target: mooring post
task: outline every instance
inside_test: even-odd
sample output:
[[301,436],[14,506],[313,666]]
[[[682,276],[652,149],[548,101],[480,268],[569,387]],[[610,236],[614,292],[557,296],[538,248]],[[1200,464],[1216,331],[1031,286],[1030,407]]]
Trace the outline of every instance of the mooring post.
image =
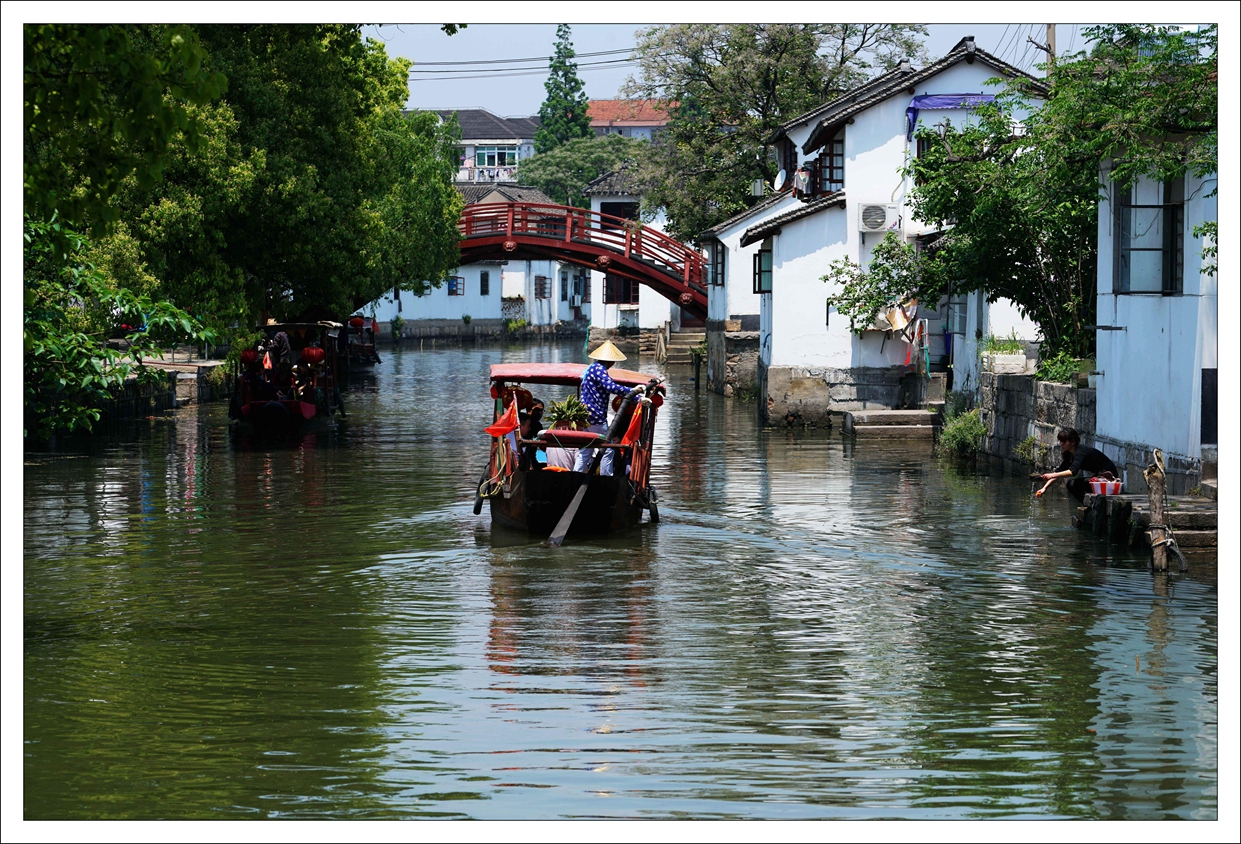
[[1167,571],[1167,544],[1168,532],[1165,521],[1167,517],[1164,508],[1166,474],[1161,450],[1153,449],[1153,461],[1143,473],[1148,488],[1149,500],[1149,519],[1148,532],[1152,553],[1152,565],[1155,571]]

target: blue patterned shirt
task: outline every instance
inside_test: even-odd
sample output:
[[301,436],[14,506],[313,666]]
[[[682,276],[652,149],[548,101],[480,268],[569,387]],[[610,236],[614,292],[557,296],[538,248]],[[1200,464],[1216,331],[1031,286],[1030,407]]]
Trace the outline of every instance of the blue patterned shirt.
[[610,394],[627,394],[629,389],[612,380],[601,362],[595,361],[583,373],[580,390],[580,398],[589,410],[589,422],[593,425],[607,423],[607,401]]

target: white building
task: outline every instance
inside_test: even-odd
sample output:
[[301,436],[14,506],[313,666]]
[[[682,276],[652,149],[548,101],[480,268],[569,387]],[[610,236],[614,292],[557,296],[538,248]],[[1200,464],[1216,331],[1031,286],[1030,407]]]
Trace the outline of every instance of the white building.
[[[906,64],[785,124],[772,140],[779,144],[786,183],[778,197],[763,201],[758,213],[712,230],[716,245],[724,250],[725,288],[744,282],[748,266],[750,290],[759,294],[758,371],[762,404],[768,419],[823,423],[830,411],[900,407],[920,389],[910,344],[895,332],[873,330],[854,335],[846,319],[828,309],[827,298],[838,291],[821,280],[832,261],[843,258],[866,266],[875,246],[888,231],[898,231],[910,242],[932,229],[911,217],[907,202],[913,183],[900,172],[910,156],[917,155],[916,128],[950,119],[959,124],[968,119],[969,107],[994,98],[986,83],[995,77],[1037,79],[979,49],[968,36],[943,58],[919,71]],[[919,318],[928,318],[929,356],[944,361],[946,316],[921,303]],[[717,294],[732,310],[732,291],[728,289]],[[791,176],[805,166],[805,181]]]
[[[628,279],[593,269],[590,273],[591,328],[596,336],[619,328],[652,331],[671,323],[672,330],[678,330],[682,323],[681,308],[663,296]],[[591,199],[592,212],[630,220],[640,220],[641,195],[629,192],[624,168],[605,174],[589,183],[583,193]],[[665,230],[666,218],[661,210],[655,218],[643,225],[661,232]],[[684,320],[687,326],[694,324],[691,317]]]
[[500,117],[482,109],[443,109],[435,111],[443,120],[455,115],[462,131],[459,168],[456,181],[462,183],[515,182],[519,162],[534,156],[534,136],[540,124],[538,117]]
[[[527,325],[549,328],[559,323],[579,322],[584,330],[590,318],[590,300],[582,294],[588,287],[585,271],[557,261],[516,259],[507,261],[488,261],[459,267],[438,287],[431,287],[422,296],[395,290],[363,308],[359,312],[390,325],[395,316],[403,319],[403,336],[452,336],[498,333],[507,320],[525,320]],[[541,191],[509,182],[501,184],[485,183],[460,183],[456,185],[468,205],[513,202],[552,203]]]
[[1176,493],[1197,485],[1203,465],[1217,463],[1218,397],[1217,378],[1218,309],[1215,261],[1202,258],[1203,243],[1192,232],[1197,225],[1218,219],[1215,174],[1203,179],[1188,175],[1164,184],[1143,178],[1126,188],[1107,181],[1110,161],[1101,175],[1108,188],[1099,208],[1096,359],[1096,445],[1126,470],[1131,485],[1150,461],[1150,448],[1161,448],[1169,464],[1169,490]]
[[617,134],[630,138],[649,141],[667,125],[670,116],[659,101],[636,99],[610,99],[606,100],[590,100],[588,106],[589,125],[597,137],[607,134]]

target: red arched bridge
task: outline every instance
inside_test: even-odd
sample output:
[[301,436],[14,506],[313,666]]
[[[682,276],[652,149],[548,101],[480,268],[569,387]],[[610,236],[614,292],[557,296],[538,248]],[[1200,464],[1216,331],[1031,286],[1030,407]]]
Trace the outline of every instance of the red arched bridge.
[[679,305],[685,311],[704,320],[707,314],[707,295],[704,277],[704,260],[701,254],[660,232],[630,220],[574,207],[534,203],[515,202],[468,205],[459,220],[461,260],[464,265],[478,261],[523,258],[554,260],[635,280]]

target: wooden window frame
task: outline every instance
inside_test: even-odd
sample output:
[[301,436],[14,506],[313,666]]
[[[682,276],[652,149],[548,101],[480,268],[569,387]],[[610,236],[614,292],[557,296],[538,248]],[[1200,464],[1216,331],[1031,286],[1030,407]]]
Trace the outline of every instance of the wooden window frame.
[[551,300],[551,279],[546,276],[536,275],[534,281],[534,298],[541,300]]
[[711,251],[711,285],[721,287],[725,286],[726,276],[726,255],[727,249],[722,242],[717,240],[712,244]]
[[640,283],[622,276],[608,274],[605,278],[604,289],[604,303],[620,305],[639,305]]
[[463,276],[450,276],[447,280],[448,296],[465,296],[465,280]]
[[489,296],[489,271],[485,270],[481,270],[479,277],[479,296]]
[[[770,294],[772,290],[773,263],[772,258],[772,248],[766,244],[753,255],[753,294]],[[767,267],[762,267],[765,262]]]
[[[1133,183],[1123,188],[1118,185],[1114,189],[1113,238],[1113,295],[1154,295],[1171,296],[1184,294],[1184,176],[1162,183],[1160,189],[1164,202],[1157,204],[1136,204],[1132,202],[1134,187]],[[1132,209],[1160,210],[1163,235],[1159,248],[1129,246],[1131,219],[1126,212]],[[1158,252],[1161,256],[1160,290],[1133,290],[1129,257],[1135,252]]]

